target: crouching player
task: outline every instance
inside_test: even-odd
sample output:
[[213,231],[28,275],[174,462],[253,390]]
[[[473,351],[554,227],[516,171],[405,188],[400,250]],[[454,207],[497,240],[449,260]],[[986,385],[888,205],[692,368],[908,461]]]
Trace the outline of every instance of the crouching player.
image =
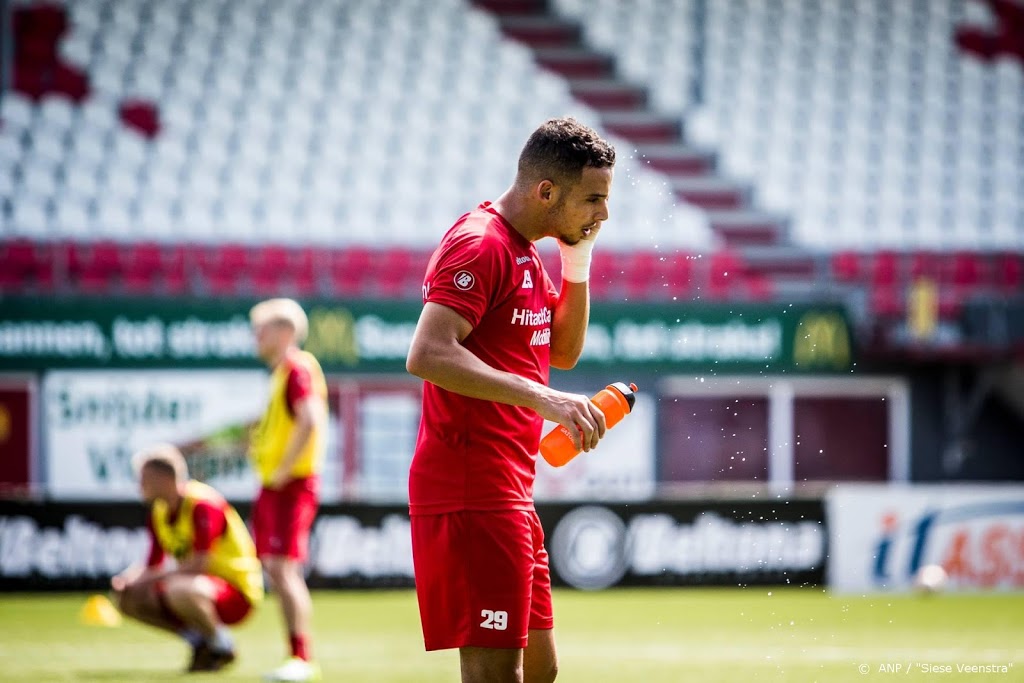
[[[233,639],[227,627],[241,622],[263,598],[262,572],[252,539],[237,512],[216,490],[202,483],[190,480],[184,458],[178,449],[170,445],[157,445],[139,452],[133,459],[143,499],[152,507],[148,525],[151,536],[151,548],[145,566],[133,566],[113,578],[112,585],[118,607],[126,616],[180,636],[192,646],[192,658],[187,670],[191,672],[219,670],[234,661],[236,654]],[[175,566],[165,567],[165,559],[169,554],[177,561]]]

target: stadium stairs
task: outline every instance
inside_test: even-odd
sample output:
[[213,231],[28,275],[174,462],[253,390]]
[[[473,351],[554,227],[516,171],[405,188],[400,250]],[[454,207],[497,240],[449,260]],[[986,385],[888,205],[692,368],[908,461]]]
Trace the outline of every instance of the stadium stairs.
[[616,74],[615,59],[586,45],[580,25],[555,13],[546,0],[473,0],[476,6],[496,14],[505,35],[532,48],[538,64],[567,79],[574,97],[599,112],[602,129],[635,145],[635,154],[655,170],[665,175],[679,200],[705,210],[714,234],[725,248],[712,256],[708,285],[710,295],[717,299],[734,282],[745,291],[727,293],[757,300],[783,297],[789,300],[820,297],[817,280],[820,275],[816,257],[787,240],[785,218],[765,213],[752,204],[750,188],[718,172],[715,153],[685,144],[681,119],[655,112],[648,104],[648,94],[644,86],[627,82]]

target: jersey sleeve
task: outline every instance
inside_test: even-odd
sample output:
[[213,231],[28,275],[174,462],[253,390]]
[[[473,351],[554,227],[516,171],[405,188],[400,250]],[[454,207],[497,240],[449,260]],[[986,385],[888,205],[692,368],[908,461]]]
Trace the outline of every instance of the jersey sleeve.
[[446,246],[438,256],[428,276],[424,301],[438,303],[454,310],[467,320],[475,328],[480,322],[486,311],[493,305],[501,286],[509,277],[506,266],[508,259],[502,257],[502,246],[496,241],[480,235],[469,235]]
[[305,364],[296,362],[292,365],[287,379],[286,388],[286,405],[290,414],[294,416],[297,404],[313,394],[313,388],[312,375],[309,369]]
[[158,567],[163,564],[165,557],[165,551],[159,543],[154,529],[151,516],[147,520],[147,529],[150,539],[150,548],[146,563],[147,567]]
[[209,552],[215,539],[223,534],[227,524],[226,516],[222,508],[209,501],[198,501],[193,508],[193,551],[197,553],[204,553]]

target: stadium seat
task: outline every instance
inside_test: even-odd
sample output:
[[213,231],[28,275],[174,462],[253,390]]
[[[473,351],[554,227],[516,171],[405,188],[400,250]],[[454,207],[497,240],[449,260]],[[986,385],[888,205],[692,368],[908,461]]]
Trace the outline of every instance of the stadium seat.
[[845,283],[853,283],[861,281],[863,277],[861,258],[858,253],[849,251],[840,251],[833,254],[831,258],[831,263],[832,275],[838,282]]

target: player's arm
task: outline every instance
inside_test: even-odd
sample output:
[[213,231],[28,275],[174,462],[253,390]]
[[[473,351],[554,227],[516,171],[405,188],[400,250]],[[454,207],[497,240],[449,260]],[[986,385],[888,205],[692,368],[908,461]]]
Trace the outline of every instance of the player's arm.
[[590,308],[589,283],[591,255],[600,228],[599,224],[589,235],[571,245],[558,240],[561,264],[562,286],[553,312],[550,348],[550,365],[565,370],[573,368],[581,356],[585,340]]
[[446,390],[472,398],[531,408],[546,419],[569,427],[571,432],[577,432],[571,427],[578,425],[583,437],[577,444],[585,450],[593,449],[606,430],[603,412],[585,396],[560,392],[520,376],[496,369],[488,365],[463,346],[463,342],[473,329],[472,324],[452,308],[433,302],[426,302],[413,336],[406,366],[410,373]]
[[146,583],[166,573],[164,569],[165,552],[159,543],[152,525],[152,521],[150,517],[147,521],[147,529],[150,540],[150,549],[145,563],[134,563],[118,574],[111,578],[111,586],[114,591],[121,592],[133,585]]
[[192,512],[193,536],[191,553],[179,562],[177,571],[181,573],[201,574],[208,573],[210,553],[215,539],[219,538],[225,531],[227,524],[227,519],[223,509],[214,503],[205,500],[196,503]]
[[588,282],[563,282],[556,305],[553,311],[550,348],[550,366],[567,371],[574,367],[582,354],[589,318],[590,300]]

